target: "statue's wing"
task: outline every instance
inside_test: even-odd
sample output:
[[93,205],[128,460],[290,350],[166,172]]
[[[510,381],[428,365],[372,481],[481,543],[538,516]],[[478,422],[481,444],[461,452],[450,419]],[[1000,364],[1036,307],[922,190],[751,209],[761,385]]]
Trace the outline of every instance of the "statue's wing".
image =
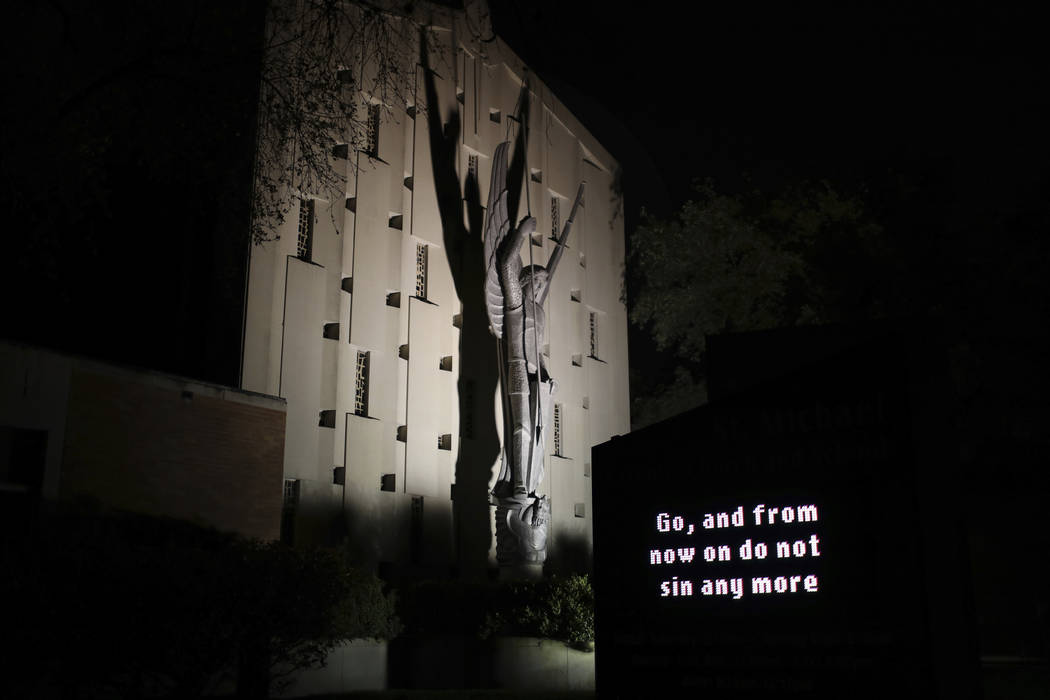
[[502,338],[503,320],[503,295],[499,280],[497,256],[499,247],[510,228],[507,203],[507,152],[510,142],[503,142],[497,146],[493,159],[484,233],[484,257],[487,268],[485,287],[486,305],[491,331],[497,338]]

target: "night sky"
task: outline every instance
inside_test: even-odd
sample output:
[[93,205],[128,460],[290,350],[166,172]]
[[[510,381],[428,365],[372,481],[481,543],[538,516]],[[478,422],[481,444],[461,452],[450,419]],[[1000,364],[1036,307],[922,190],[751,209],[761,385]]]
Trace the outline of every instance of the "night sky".
[[[757,189],[771,194],[800,181],[827,181],[843,195],[859,197],[897,251],[901,278],[886,280],[901,309],[943,317],[957,341],[978,350],[982,386],[996,396],[977,399],[981,404],[1035,404],[1033,388],[1049,380],[1038,357],[1050,349],[1047,334],[1050,298],[1044,272],[1050,262],[1048,189],[1050,81],[1034,16],[1004,9],[828,8],[741,7],[736,3],[692,5],[689,11],[667,11],[665,4],[612,12],[604,2],[493,2],[495,27],[608,148],[623,166],[628,236],[638,221],[641,207],[658,216],[672,215],[690,197],[693,181],[710,178],[717,190],[732,194]],[[634,396],[666,381],[673,357],[655,352],[647,333],[632,325],[630,334]],[[1027,426],[1040,425],[1048,416],[1038,409],[1039,418],[1018,419]]]
[[832,9],[816,10],[741,8],[712,3],[686,11],[611,11],[605,2],[493,2],[497,30],[581,115],[624,165],[629,207],[664,213],[688,199],[693,178],[710,177],[729,191],[756,185],[770,187],[802,177],[846,184],[875,184],[889,172],[938,171],[938,176],[958,180],[951,185],[960,196],[972,187],[991,197],[1010,196],[1008,190],[1045,175],[1048,70],[1032,16],[1000,10]]

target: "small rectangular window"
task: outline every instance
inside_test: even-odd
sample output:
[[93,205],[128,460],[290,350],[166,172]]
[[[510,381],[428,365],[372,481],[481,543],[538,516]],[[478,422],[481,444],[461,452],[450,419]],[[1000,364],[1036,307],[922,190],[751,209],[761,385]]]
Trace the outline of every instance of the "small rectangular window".
[[428,246],[424,244],[417,244],[416,249],[416,279],[415,294],[419,299],[427,299],[427,278]]
[[451,450],[452,440],[451,434],[443,434],[438,436],[438,450]]
[[358,351],[356,361],[355,390],[355,414],[361,416],[368,416],[369,375],[370,353]]
[[556,403],[554,407],[553,418],[554,423],[553,428],[554,456],[563,456],[563,445],[562,404]]
[[574,503],[574,517],[578,518],[582,518],[586,517],[586,511],[584,503]]
[[310,261],[312,252],[312,239],[314,224],[314,200],[304,198],[300,198],[297,239],[297,257],[306,261]]

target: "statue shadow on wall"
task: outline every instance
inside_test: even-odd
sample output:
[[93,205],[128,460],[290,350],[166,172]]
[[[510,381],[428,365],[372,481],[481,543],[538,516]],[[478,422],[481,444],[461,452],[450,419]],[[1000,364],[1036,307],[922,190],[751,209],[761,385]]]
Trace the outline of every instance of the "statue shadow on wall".
[[[458,394],[460,411],[459,451],[456,461],[454,507],[456,548],[459,574],[466,577],[479,577],[486,574],[493,535],[489,502],[489,485],[501,448],[494,410],[499,371],[496,341],[489,331],[485,295],[486,262],[484,258],[483,226],[485,212],[481,202],[479,182],[469,174],[461,191],[457,160],[460,125],[458,110],[453,110],[443,122],[434,74],[430,66],[425,33],[421,33],[420,51],[427,108],[426,118],[436,196],[441,220],[443,241],[456,293],[462,304],[462,324],[460,329]],[[511,221],[516,222],[525,169],[524,142],[529,104],[528,88],[526,83],[522,88],[516,120],[525,128],[519,128],[508,173],[508,213]]]

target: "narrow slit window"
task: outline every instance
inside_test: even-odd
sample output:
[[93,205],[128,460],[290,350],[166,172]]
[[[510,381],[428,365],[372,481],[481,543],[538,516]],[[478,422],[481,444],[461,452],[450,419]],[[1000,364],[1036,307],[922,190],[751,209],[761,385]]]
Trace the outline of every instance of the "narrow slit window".
[[283,498],[283,503],[280,530],[280,537],[282,542],[289,545],[294,544],[295,534],[295,519],[300,494],[299,481],[296,479],[287,479],[284,481]]
[[553,430],[554,456],[563,456],[563,443],[562,404],[556,403],[554,407],[553,418]]
[[380,109],[382,105],[376,104],[369,104],[366,131],[365,153],[374,158],[378,158],[379,152]]
[[467,177],[469,182],[478,183],[479,169],[479,156],[476,154],[470,154],[468,157]]
[[589,335],[590,357],[597,359],[600,357],[599,353],[598,324],[597,313],[592,311],[593,312],[589,312]]
[[418,298],[426,300],[427,296],[427,277],[428,255],[428,246],[424,244],[417,244],[416,249],[416,277],[415,294]]
[[285,479],[284,484],[283,507],[287,510],[293,510],[298,506],[300,492],[298,479]]
[[368,416],[369,375],[370,353],[368,352],[358,351],[356,362],[355,389],[355,414],[361,416]]
[[297,243],[297,257],[306,261],[310,261],[312,252],[312,240],[314,224],[314,200],[304,198],[300,198],[300,204],[298,224]]
[[552,195],[551,198],[551,210],[550,214],[551,218],[551,238],[557,240],[560,233],[560,208],[559,197]]

